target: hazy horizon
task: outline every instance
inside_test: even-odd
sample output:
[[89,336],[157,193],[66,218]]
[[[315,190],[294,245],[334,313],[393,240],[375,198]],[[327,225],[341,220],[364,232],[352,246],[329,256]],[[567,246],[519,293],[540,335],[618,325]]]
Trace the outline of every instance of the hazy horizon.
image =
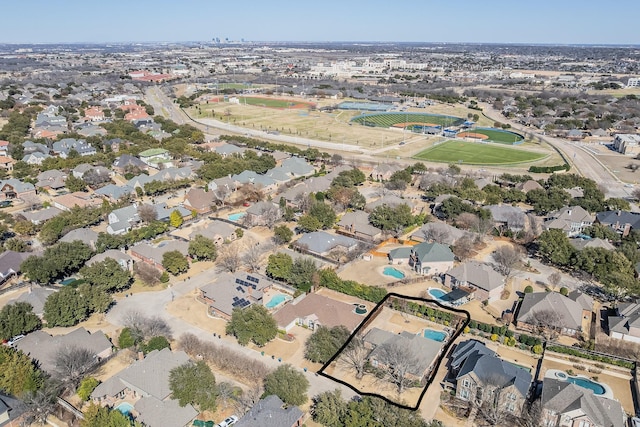
[[640,8],[640,1],[620,0],[605,10],[604,3],[593,0],[540,1],[533,3],[523,3],[510,0],[490,0],[465,4],[452,2],[437,4],[422,1],[402,0],[393,4],[380,0],[372,0],[363,4],[334,0],[326,0],[320,3],[304,4],[290,0],[252,1],[230,4],[199,0],[180,2],[165,0],[127,2],[123,0],[114,0],[106,4],[75,0],[42,2],[38,0],[22,0],[3,5],[5,20],[0,28],[0,44],[54,44],[165,43],[206,42],[215,38],[270,43],[286,42],[325,43],[447,43],[550,45],[610,45],[627,46],[640,45],[640,34],[636,29]]

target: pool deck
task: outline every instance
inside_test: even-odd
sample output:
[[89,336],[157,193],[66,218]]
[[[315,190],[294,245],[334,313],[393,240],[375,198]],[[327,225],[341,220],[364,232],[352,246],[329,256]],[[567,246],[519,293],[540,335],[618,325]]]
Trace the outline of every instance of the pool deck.
[[[581,378],[590,381],[599,385],[603,388],[605,392],[603,394],[599,394],[599,396],[614,400],[615,400],[614,394],[612,388],[608,385],[604,383],[597,381],[593,380],[589,377],[585,375],[570,375],[565,371],[560,370],[556,369],[548,369],[545,374],[543,378],[550,378],[557,379],[562,381],[566,381],[568,377],[577,378]],[[561,377],[557,374],[563,374],[563,377]],[[581,387],[580,385],[577,386]]]

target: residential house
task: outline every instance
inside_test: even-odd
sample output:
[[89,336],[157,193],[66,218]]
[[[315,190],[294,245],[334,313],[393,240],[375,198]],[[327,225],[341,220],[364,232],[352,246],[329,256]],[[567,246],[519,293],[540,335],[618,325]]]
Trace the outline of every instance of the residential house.
[[409,250],[408,259],[405,258],[406,254],[406,248],[400,248],[390,251],[389,258],[392,264],[398,264],[406,262],[418,273],[431,276],[444,273],[453,267],[455,257],[449,246],[434,242],[424,242],[408,248]]
[[231,178],[234,182],[234,186],[238,188],[243,185],[252,185],[256,188],[261,190],[266,195],[275,193],[278,186],[278,182],[268,176],[259,174],[253,171],[246,170],[238,174],[231,176]]
[[251,205],[245,212],[243,220],[245,224],[252,227],[257,226],[263,226],[269,224],[273,224],[282,214],[279,206],[270,201],[262,201]]
[[78,348],[85,349],[91,352],[96,361],[109,357],[112,353],[112,344],[107,337],[102,331],[98,331],[91,333],[83,328],[79,328],[65,335],[58,335],[52,336],[45,332],[40,330],[28,334],[22,339],[16,342],[15,347],[37,362],[39,367],[51,374],[55,372],[56,368],[56,357],[61,349]]
[[449,362],[450,371],[448,377],[455,385],[456,397],[462,400],[472,402],[478,405],[486,404],[495,405],[501,410],[516,416],[520,415],[528,397],[532,381],[532,377],[530,372],[512,363],[504,361],[499,358],[481,342],[474,340],[468,340],[458,344],[452,353]]
[[622,234],[623,236],[627,236],[632,229],[636,229],[640,227],[640,213],[617,210],[618,211],[607,211],[596,213],[595,222],[602,225],[610,227],[615,231]]
[[549,427],[627,427],[626,416],[621,405],[618,401],[594,394],[591,390],[566,381],[553,378],[545,377],[542,386],[541,404],[542,408],[542,425]]
[[102,253],[95,255],[87,261],[87,265],[91,265],[95,263],[104,262],[108,257],[118,262],[121,267],[126,270],[133,271],[134,261],[132,257],[121,250],[109,249]]
[[525,194],[533,190],[543,190],[544,188],[537,181],[533,180],[527,180],[527,181],[516,184],[515,188],[525,193]]
[[105,120],[105,116],[104,112],[101,108],[93,106],[84,110],[85,116],[87,119],[93,122],[98,122],[103,121]]
[[613,309],[616,314],[607,318],[608,326],[609,336],[613,338],[620,339],[624,341],[629,341],[637,343],[640,343],[640,304],[634,303],[620,303]]
[[67,174],[59,170],[53,169],[52,170],[44,171],[37,175],[37,181],[35,187],[39,189],[54,190],[59,190],[65,187],[66,180],[67,178]]
[[355,250],[357,247],[359,242],[352,238],[345,236],[333,234],[323,231],[315,231],[317,232],[306,233],[294,243],[296,246],[309,252],[324,256],[335,250],[339,250],[349,252]]
[[263,304],[263,297],[264,293],[273,287],[273,282],[265,276],[255,273],[249,274],[245,272],[237,272],[233,273],[228,273],[218,274],[215,281],[200,288],[199,300],[208,305],[208,311],[210,315],[221,318],[226,320],[230,320],[234,309],[243,309],[253,304]]
[[394,163],[380,163],[374,167],[370,175],[371,178],[376,181],[388,181],[395,172],[399,171],[404,169],[404,167],[398,164]]
[[243,147],[239,147],[235,145],[226,143],[215,147],[211,150],[218,154],[222,157],[225,158],[232,155],[242,155],[247,149]]
[[346,327],[349,331],[353,331],[360,323],[363,319],[363,316],[356,313],[354,305],[342,302],[320,295],[314,293],[310,293],[297,298],[285,305],[274,314],[278,327],[288,332],[296,325],[300,325],[308,328],[314,330],[319,326],[324,326],[330,328],[341,325]]
[[121,186],[113,184],[107,184],[107,185],[96,190],[95,189],[95,194],[101,196],[109,201],[116,202],[125,197],[130,196],[134,196],[136,193],[133,188],[126,184]]
[[9,154],[9,141],[1,140],[0,141],[0,156],[8,156]]
[[138,158],[127,154],[123,154],[117,157],[113,163],[112,168],[119,173],[123,175],[129,171],[136,170],[141,170],[139,171],[147,170],[148,166],[147,164]]
[[373,202],[369,203],[365,206],[365,211],[370,212],[377,208],[377,207],[385,205],[389,207],[395,208],[401,205],[406,205],[410,207],[412,213],[416,213],[418,206],[417,204],[407,199],[404,199],[394,194],[386,194],[381,198]]
[[9,178],[11,179],[0,180],[0,201],[6,200],[21,199],[23,200],[30,197],[35,197],[36,193],[35,186],[29,183],[26,183],[14,178]]
[[491,302],[499,299],[504,290],[505,282],[505,277],[493,269],[490,265],[481,263],[474,261],[469,261],[456,266],[445,273],[444,280],[444,285],[454,288],[463,287],[470,288],[475,290],[473,297],[481,301],[487,300]]
[[516,206],[506,205],[488,205],[483,207],[491,212],[495,227],[499,230],[509,230],[513,232],[519,232],[524,228],[526,217],[525,212],[520,208]]
[[575,292],[566,297],[556,292],[538,292],[525,294],[516,315],[516,325],[518,329],[530,331],[534,331],[554,325],[555,329],[563,335],[572,336],[582,333],[589,333],[592,316],[593,303],[591,299],[580,292]]
[[411,235],[410,239],[414,241],[423,242],[437,241],[444,244],[453,245],[460,238],[467,233],[463,230],[459,229],[443,222],[438,222],[435,221],[425,224]]
[[164,267],[162,265],[163,255],[167,252],[174,251],[178,251],[186,257],[188,253],[188,248],[189,244],[187,242],[175,240],[166,240],[156,244],[140,243],[132,247],[130,250],[131,256],[138,259],[141,261],[151,265],[159,270],[164,271]]
[[84,122],[86,123],[81,123],[74,126],[77,133],[85,137],[100,136],[106,136],[108,132],[102,127],[90,122]]
[[374,226],[369,223],[368,215],[365,211],[357,211],[345,213],[337,224],[340,228],[341,232],[352,235],[358,238],[370,241],[376,241],[380,239],[382,235],[382,230]]
[[96,149],[92,146],[88,144],[85,140],[77,140],[73,138],[65,138],[60,140],[53,143],[52,150],[54,154],[62,158],[66,158],[71,150],[75,150],[80,156],[88,156],[93,155],[97,153]]
[[193,231],[189,234],[189,240],[194,239],[197,235],[201,235],[213,241],[216,246],[221,246],[226,242],[237,240],[236,228],[230,224],[222,221],[211,221],[204,226],[195,224],[192,228]]
[[241,417],[235,425],[235,427],[298,427],[303,426],[304,414],[297,406],[289,405],[285,405],[283,401],[275,395],[269,395],[260,400],[246,413]]
[[24,302],[31,305],[34,313],[40,318],[42,318],[44,313],[44,304],[49,296],[57,291],[57,289],[49,288],[36,285],[30,285],[28,291],[21,294],[18,298],[10,300],[9,304],[17,302]]
[[20,214],[27,220],[31,222],[36,225],[41,224],[50,219],[62,213],[63,211],[55,207],[49,207],[38,211],[24,212]]
[[93,250],[95,250],[95,245],[98,238],[98,233],[88,228],[79,228],[71,231],[64,235],[60,240],[62,242],[69,242],[80,241],[88,246]]
[[636,134],[615,134],[613,141],[613,148],[620,153],[626,155],[632,155],[637,154],[640,150],[640,135]]
[[567,236],[572,237],[582,233],[584,229],[592,225],[595,219],[593,215],[589,214],[586,210],[579,206],[573,206],[569,207],[565,207],[555,212],[549,214],[547,219],[543,225],[545,229],[561,229]]
[[185,208],[191,210],[195,210],[199,214],[205,214],[211,212],[212,208],[215,204],[215,199],[214,195],[212,191],[204,191],[204,189],[198,188],[191,188],[185,196],[184,202],[183,204]]
[[291,157],[282,161],[281,165],[269,170],[265,175],[279,182],[287,182],[292,179],[313,174],[316,170],[305,159],[298,157]]
[[172,167],[171,157],[169,151],[165,149],[161,148],[152,148],[139,153],[139,159],[148,166],[152,167],[156,169],[160,169],[162,167],[160,165],[165,168]]
[[49,154],[49,149],[46,145],[39,143],[35,143],[32,141],[25,141],[22,145],[24,154],[29,154],[38,152],[42,154]]
[[29,256],[34,255],[33,253],[25,252],[17,252],[8,250],[4,250],[0,255],[0,283],[3,283],[13,276],[20,274],[20,268],[22,264]]
[[[107,146],[112,152],[116,153],[119,152],[121,148],[126,147],[131,144],[131,143],[120,138],[111,138],[113,139],[104,140],[102,143],[103,149],[107,150]],[[142,163],[137,157],[129,156],[135,159]],[[143,164],[145,168],[147,166]]]
[[169,377],[171,370],[191,362],[187,354],[182,351],[173,352],[168,348],[160,350],[153,350],[143,359],[136,361],[130,366],[98,385],[91,394],[92,400],[108,405],[112,405],[117,401],[125,397],[132,400],[139,399],[134,405],[134,409],[138,414],[136,419],[149,427],[183,427],[190,423],[199,414],[189,403],[181,407],[176,400],[171,399],[171,391],[169,383]]
[[399,334],[373,327],[363,338],[366,347],[372,350],[367,358],[373,367],[386,369],[394,367],[388,366],[385,360],[385,347],[389,347],[399,349],[409,354],[414,361],[407,369],[407,377],[420,382],[424,382],[432,372],[436,361],[442,350],[442,343],[425,337],[420,333],[416,334],[403,331]]
[[60,195],[53,198],[52,201],[53,206],[64,211],[69,211],[75,207],[85,208],[94,207],[99,207],[102,203],[102,199],[93,197],[90,193],[80,192],[75,192],[73,193]]
[[616,249],[613,245],[606,240],[598,238],[573,238],[568,241],[575,249],[580,250],[587,248],[600,248],[611,251]]
[[36,151],[36,152],[25,154],[21,161],[23,161],[28,164],[33,165],[41,165],[44,160],[51,157],[49,154],[47,154]]
[[0,156],[0,169],[2,169],[6,171],[12,171],[13,169],[13,165],[15,164],[15,160],[9,157],[5,156]]
[[15,397],[0,393],[0,427],[11,427],[21,425],[22,416],[26,412],[27,408],[23,401]]

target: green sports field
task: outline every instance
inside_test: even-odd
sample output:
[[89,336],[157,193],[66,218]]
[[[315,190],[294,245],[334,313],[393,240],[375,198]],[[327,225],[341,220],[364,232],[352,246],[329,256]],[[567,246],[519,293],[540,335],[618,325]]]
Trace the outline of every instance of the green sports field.
[[239,97],[240,103],[248,105],[260,106],[270,108],[282,109],[293,108],[305,108],[312,104],[296,101],[291,101],[283,99],[266,98],[258,97]]
[[497,129],[480,128],[476,128],[469,131],[475,133],[486,135],[488,139],[494,142],[505,144],[514,144],[524,139],[521,135],[514,132]]
[[458,117],[439,115],[435,114],[417,113],[388,112],[386,113],[376,113],[366,114],[355,117],[350,121],[372,127],[383,127],[387,128],[399,124],[404,124],[408,123],[417,124],[427,124],[434,125],[453,126],[461,124],[464,120]]
[[480,165],[490,165],[511,164],[531,162],[544,158],[544,154],[511,148],[506,148],[490,144],[466,142],[450,140],[418,153],[414,158],[433,162],[456,163]]

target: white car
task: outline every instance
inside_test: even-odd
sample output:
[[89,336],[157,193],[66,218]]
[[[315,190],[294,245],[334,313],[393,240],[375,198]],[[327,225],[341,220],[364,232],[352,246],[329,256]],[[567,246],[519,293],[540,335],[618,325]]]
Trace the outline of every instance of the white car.
[[224,420],[218,424],[217,425],[216,427],[228,427],[233,425],[238,421],[238,417],[234,415],[232,415]]
[[636,417],[632,417],[634,418],[631,418],[631,426],[634,427],[640,427],[640,418]]

